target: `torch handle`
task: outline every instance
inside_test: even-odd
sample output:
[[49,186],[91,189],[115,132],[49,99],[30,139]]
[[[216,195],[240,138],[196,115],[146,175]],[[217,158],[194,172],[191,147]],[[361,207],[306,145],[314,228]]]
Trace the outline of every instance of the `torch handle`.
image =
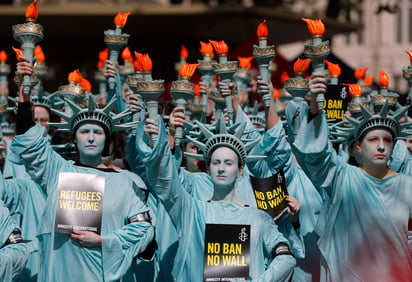
[[[30,64],[33,64],[33,60],[34,44],[23,43],[21,47],[22,47],[23,52],[23,56],[27,58],[28,59]],[[24,75],[23,78],[23,93],[27,95],[31,94],[30,93],[31,85],[31,75]]]
[[323,109],[325,97],[323,93],[318,93],[316,97],[316,101],[318,106],[319,111],[322,111]]
[[211,77],[207,75],[208,76],[204,75],[201,78],[204,83],[205,83],[206,87],[206,93],[202,95],[202,110],[205,114],[206,113],[208,101],[208,96],[209,90],[211,79]]
[[234,112],[233,108],[231,95],[228,95],[224,97],[226,105],[226,107],[229,119],[228,124],[231,125],[233,124],[234,120]]
[[[145,102],[147,107],[147,110],[149,118],[156,121],[157,120],[158,112],[158,101],[156,100],[150,100]],[[153,144],[155,144],[157,140],[158,136],[157,134],[152,134],[152,140]]]
[[268,69],[269,65],[267,64],[259,64],[259,72],[262,79],[263,80],[267,82],[269,82],[270,77],[269,76],[269,71]]
[[[175,141],[175,147],[180,146],[181,142],[181,141],[183,138],[183,134],[184,128],[180,126],[177,126],[176,128],[174,137]],[[176,100],[176,107],[182,107],[185,109],[186,109],[186,105],[187,103],[185,99],[179,98],[177,99]],[[185,110],[184,111],[185,113]]]
[[[115,68],[118,60],[119,52],[120,51],[111,49],[110,52],[109,60],[112,62]],[[108,80],[109,89],[112,90],[114,89],[115,85],[115,77],[109,77]]]

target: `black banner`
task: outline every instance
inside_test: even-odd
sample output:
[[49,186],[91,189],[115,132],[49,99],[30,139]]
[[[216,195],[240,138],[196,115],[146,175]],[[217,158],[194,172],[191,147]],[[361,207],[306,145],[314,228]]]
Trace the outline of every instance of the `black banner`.
[[249,280],[250,248],[250,225],[211,224],[206,224],[205,236],[204,259],[204,282],[217,281],[240,281]]
[[278,172],[278,173],[267,178],[258,178],[250,176],[252,187],[253,188],[257,205],[258,208],[267,212],[271,215],[275,222],[278,222],[281,218],[281,217],[287,213],[288,203],[285,198],[288,194],[283,170]]
[[325,100],[323,109],[328,120],[329,119],[333,119],[335,123],[341,121],[344,119],[344,115],[346,111],[348,106],[349,92],[349,86],[341,84],[335,85],[327,84],[327,92],[325,95]]
[[101,230],[101,223],[105,182],[105,177],[103,175],[76,173],[65,173],[61,172],[59,176],[55,220],[55,232],[64,233],[70,233],[74,230],[91,231],[100,234]]

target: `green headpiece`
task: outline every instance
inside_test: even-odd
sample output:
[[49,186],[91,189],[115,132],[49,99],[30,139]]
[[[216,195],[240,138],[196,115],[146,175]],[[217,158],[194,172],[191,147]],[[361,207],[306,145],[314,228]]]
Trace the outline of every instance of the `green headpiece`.
[[116,99],[112,99],[103,109],[99,109],[96,102],[93,98],[92,94],[88,94],[88,105],[86,108],[82,108],[70,100],[63,98],[64,100],[71,109],[74,114],[70,116],[63,112],[61,112],[55,109],[52,109],[52,112],[64,119],[67,123],[50,123],[48,124],[55,127],[65,132],[69,132],[73,133],[77,128],[79,124],[85,121],[92,121],[97,122],[104,125],[108,129],[109,133],[117,131],[125,130],[135,126],[135,122],[126,123],[122,124],[117,124],[124,118],[131,114],[131,110],[132,109],[128,108],[121,113],[117,114],[112,113]]
[[264,117],[258,114],[258,110],[261,105],[260,103],[255,103],[254,107],[253,108],[252,113],[249,117],[250,120],[254,126],[256,125],[261,127],[258,129],[260,132],[264,131],[266,125],[266,121]]
[[203,142],[197,139],[187,136],[185,137],[203,152],[203,154],[185,153],[188,156],[205,161],[206,161],[210,153],[217,147],[223,146],[228,147],[235,151],[238,155],[243,166],[247,162],[264,158],[267,156],[248,156],[249,151],[262,139],[260,138],[249,140],[242,140],[242,135],[244,134],[246,123],[238,124],[236,125],[236,129],[233,134],[229,133],[229,132],[223,119],[219,119],[222,120],[218,124],[219,131],[215,134],[208,129],[205,125],[197,121],[194,122],[198,125],[204,137]]
[[394,138],[404,135],[407,131],[411,130],[412,122],[405,122],[401,124],[399,120],[405,113],[408,110],[409,106],[403,106],[397,105],[397,109],[393,114],[389,114],[389,105],[386,101],[382,108],[378,114],[373,114],[365,107],[361,103],[361,116],[357,118],[345,116],[350,123],[347,127],[343,122],[336,124],[336,134],[342,138],[346,136],[347,141],[349,139],[357,140],[365,133],[370,129],[376,127],[383,128],[389,131],[393,134]]
[[39,91],[37,95],[31,95],[30,98],[34,105],[37,106],[42,106],[50,110],[54,108],[62,108],[64,104],[63,101],[58,101],[59,97],[58,96],[58,92],[55,92],[49,95],[44,95],[43,91]]

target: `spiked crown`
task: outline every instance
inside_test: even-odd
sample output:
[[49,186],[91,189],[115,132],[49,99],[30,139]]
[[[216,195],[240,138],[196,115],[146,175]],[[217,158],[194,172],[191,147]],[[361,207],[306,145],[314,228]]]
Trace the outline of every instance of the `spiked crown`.
[[222,146],[228,147],[237,153],[240,158],[242,165],[250,161],[261,159],[267,156],[253,156],[247,155],[250,151],[262,138],[258,138],[253,140],[246,140],[241,138],[245,131],[246,123],[236,124],[234,133],[232,135],[226,126],[223,118],[219,118],[217,125],[218,132],[215,134],[211,131],[203,124],[198,121],[195,121],[199,128],[199,129],[203,136],[203,142],[199,139],[194,138],[190,136],[185,137],[204,153],[203,154],[185,153],[188,156],[205,161],[206,161],[215,148]]
[[368,130],[376,127],[383,128],[391,132],[395,138],[402,136],[407,132],[412,129],[412,123],[408,122],[400,123],[399,120],[405,113],[408,110],[409,106],[402,107],[398,103],[396,111],[391,114],[389,112],[389,105],[387,100],[378,114],[372,114],[367,108],[360,104],[361,110],[361,116],[357,118],[345,116],[349,122],[351,126],[347,126],[342,122],[337,124],[335,129],[334,134],[340,138],[345,138],[352,141],[357,140],[367,132]]
[[55,109],[52,109],[52,112],[64,119],[67,123],[50,123],[48,124],[55,127],[65,132],[69,132],[74,133],[81,122],[88,121],[97,122],[103,125],[108,129],[109,133],[128,129],[134,126],[136,124],[134,122],[119,124],[121,120],[131,114],[130,107],[121,113],[117,114],[112,113],[116,99],[112,99],[103,109],[99,109],[97,104],[95,100],[92,96],[92,94],[88,94],[88,104],[86,108],[82,108],[70,100],[63,98],[74,114],[70,116],[63,112],[61,112]]
[[259,126],[263,128],[259,128],[259,131],[263,131],[265,126],[266,126],[266,122],[264,117],[259,115],[258,112],[258,110],[261,105],[262,104],[255,103],[252,113],[249,117],[250,120],[254,126]]

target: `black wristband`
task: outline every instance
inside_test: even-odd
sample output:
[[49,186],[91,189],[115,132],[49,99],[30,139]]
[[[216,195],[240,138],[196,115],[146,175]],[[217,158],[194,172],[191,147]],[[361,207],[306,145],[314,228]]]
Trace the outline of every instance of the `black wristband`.
[[148,212],[144,212],[136,215],[128,219],[128,223],[140,222],[145,221],[150,223],[151,225],[151,218]]
[[293,251],[292,251],[287,243],[282,242],[277,245],[276,246],[272,251],[272,256],[273,260],[276,256],[283,255],[290,255],[294,256],[294,255]]
[[29,100],[28,102],[24,102],[18,103],[18,107],[16,119],[16,135],[20,135],[23,134],[35,125],[31,108],[31,103]]

